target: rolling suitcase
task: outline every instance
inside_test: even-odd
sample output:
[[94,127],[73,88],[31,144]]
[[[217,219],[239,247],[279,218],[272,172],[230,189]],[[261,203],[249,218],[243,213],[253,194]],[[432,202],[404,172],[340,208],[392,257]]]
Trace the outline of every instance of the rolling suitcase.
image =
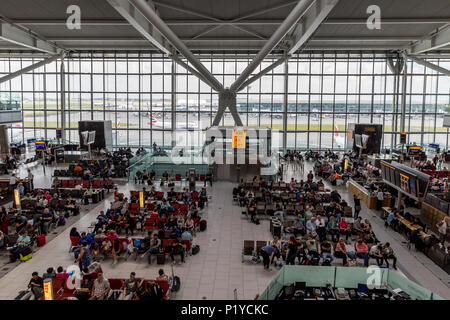
[[161,253],[157,254],[157,263],[158,265],[162,265],[165,264],[165,255],[164,253]]
[[46,238],[45,234],[42,234],[38,236],[37,239],[37,246],[40,247],[44,246],[46,243]]
[[199,223],[200,232],[201,231],[205,231],[207,227],[207,221],[205,220],[201,220]]

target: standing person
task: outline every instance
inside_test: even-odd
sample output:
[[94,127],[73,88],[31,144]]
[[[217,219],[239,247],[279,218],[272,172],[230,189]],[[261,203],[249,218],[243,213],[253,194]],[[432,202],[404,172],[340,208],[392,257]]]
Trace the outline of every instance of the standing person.
[[354,194],[353,198],[354,202],[355,209],[354,214],[354,219],[356,219],[360,216],[359,215],[361,208],[361,201],[357,194]]
[[288,265],[290,264],[295,265],[295,259],[297,255],[298,242],[293,234],[291,234],[290,237],[288,244],[288,251],[286,255],[286,264]]
[[31,169],[28,169],[27,172],[27,177],[29,182],[30,190],[30,191],[34,190],[34,176],[31,171]]
[[10,178],[9,185],[11,192],[14,189],[17,184],[17,179],[15,174],[13,173]]
[[444,154],[440,154],[442,155],[439,155],[438,162],[438,170],[442,170],[442,165],[445,159],[445,155]]
[[91,263],[91,256],[90,249],[89,249],[87,241],[82,241],[81,244],[81,248],[80,253],[75,261],[75,263],[78,262],[79,264],[80,269],[83,271],[88,269],[88,267]]
[[450,217],[446,216],[443,220],[436,225],[436,228],[437,226],[440,237],[440,241],[443,247],[444,245],[445,247],[445,242],[447,234],[447,231],[450,227]]
[[263,263],[265,271],[266,270],[271,270],[270,267],[271,262],[272,262],[277,250],[276,249],[274,246],[263,246],[260,250],[260,254],[263,258]]
[[378,188],[377,193],[377,210],[381,210],[384,198],[384,194],[382,190],[380,189],[382,188]]

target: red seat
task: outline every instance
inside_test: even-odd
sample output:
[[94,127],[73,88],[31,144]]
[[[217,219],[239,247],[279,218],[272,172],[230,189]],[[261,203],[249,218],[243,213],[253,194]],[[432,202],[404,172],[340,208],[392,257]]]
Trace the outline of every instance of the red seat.
[[69,184],[68,185],[68,180],[61,180],[62,187],[64,188],[68,188]]
[[101,184],[101,181],[99,180],[93,180],[92,184],[94,189],[95,187],[96,189],[100,188]]
[[84,180],[83,183],[83,188],[89,188],[89,180]]
[[156,192],[156,197],[154,197],[158,200],[161,200],[164,196],[164,192]]
[[156,283],[160,286],[162,290],[164,295],[163,299],[166,300],[167,298],[167,293],[169,290],[170,289],[168,281],[164,280],[155,280]]
[[73,180],[68,180],[67,183],[67,187],[70,188],[74,188],[75,186],[75,181]]
[[124,282],[124,280],[122,279],[118,279],[114,278],[112,279],[108,279],[108,280],[110,284],[110,288],[113,290],[118,290],[122,289]]
[[182,179],[182,178],[181,174],[176,174],[175,177],[176,182],[177,181],[181,181]]
[[133,214],[137,212],[139,208],[139,204],[137,203],[130,203],[129,212]]
[[148,217],[148,219],[147,217],[145,221],[144,228],[146,230],[153,230],[155,222],[156,219],[153,217]]
[[137,196],[135,197],[139,197],[139,192],[137,191],[130,191],[130,197]]
[[200,181],[205,181],[205,174],[200,174]]

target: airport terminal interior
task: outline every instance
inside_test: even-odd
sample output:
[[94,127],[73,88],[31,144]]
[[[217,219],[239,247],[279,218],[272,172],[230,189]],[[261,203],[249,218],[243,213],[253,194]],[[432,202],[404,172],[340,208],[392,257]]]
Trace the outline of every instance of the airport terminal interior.
[[450,2],[444,0],[4,0],[0,1],[0,300],[441,300],[450,300],[450,141]]

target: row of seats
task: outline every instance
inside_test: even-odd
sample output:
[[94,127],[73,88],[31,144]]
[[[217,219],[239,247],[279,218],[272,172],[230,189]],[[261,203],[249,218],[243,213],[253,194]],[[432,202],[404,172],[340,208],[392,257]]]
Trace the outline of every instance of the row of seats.
[[80,185],[81,184],[83,188],[87,188],[91,187],[96,189],[107,186],[107,180],[93,180],[92,183],[88,180],[80,180],[82,179],[76,180],[70,180],[62,179],[64,180],[59,180],[63,188],[75,188],[76,185]]
[[[74,297],[76,289],[69,285],[69,281],[64,281],[64,279],[58,278],[52,278],[52,284],[54,296],[54,300],[62,300]],[[168,281],[162,280],[144,280],[144,283],[150,281],[157,283],[161,288],[163,292],[163,300],[167,300],[170,295],[170,286]],[[108,279],[110,286],[110,290],[123,290],[125,279],[117,278]],[[91,281],[93,282],[97,278],[96,274],[92,274]]]

